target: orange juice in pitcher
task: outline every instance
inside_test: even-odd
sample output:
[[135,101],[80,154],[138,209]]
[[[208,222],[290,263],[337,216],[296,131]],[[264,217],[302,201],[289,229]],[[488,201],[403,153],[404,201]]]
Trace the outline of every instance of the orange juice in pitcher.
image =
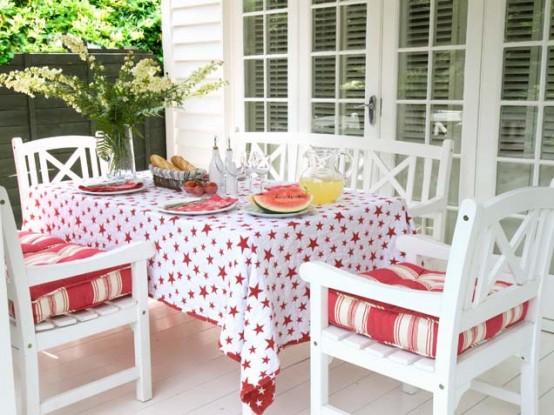
[[309,194],[313,195],[313,199],[312,203],[317,204],[326,204],[335,202],[342,193],[344,186],[344,179],[329,179],[331,180],[307,177],[305,178],[301,178],[299,182],[300,186]]
[[344,175],[339,172],[338,165],[341,156],[351,161],[351,157],[347,153],[341,152],[336,149],[326,148],[310,148],[305,155],[308,160],[308,169],[303,172],[299,181],[299,185],[308,193],[314,196],[312,204],[326,204],[335,202],[343,192],[345,181]]

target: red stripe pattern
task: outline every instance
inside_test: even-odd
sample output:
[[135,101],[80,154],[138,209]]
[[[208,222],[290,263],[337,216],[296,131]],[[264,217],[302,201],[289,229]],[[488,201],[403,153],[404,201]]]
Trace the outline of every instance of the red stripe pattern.
[[[436,346],[439,323],[437,318],[391,305],[336,291],[329,290],[329,323],[336,326],[365,335],[377,341],[391,345],[431,358],[436,357]],[[411,289],[424,291],[443,292],[445,273],[431,271],[410,263],[400,263],[393,266],[374,270],[361,275],[371,280],[390,285],[401,286]],[[490,339],[505,329],[523,320],[527,312],[528,303],[524,303],[459,334],[458,355],[470,348]],[[491,294],[511,285],[503,281],[497,281],[492,290]]]
[[[122,267],[114,267],[75,276],[31,287],[30,291],[35,323],[39,323],[50,317],[88,308],[131,293],[131,273],[129,264]],[[69,262],[94,256],[104,251],[98,249],[67,243],[59,238],[20,230],[19,235],[25,264],[35,266]]]

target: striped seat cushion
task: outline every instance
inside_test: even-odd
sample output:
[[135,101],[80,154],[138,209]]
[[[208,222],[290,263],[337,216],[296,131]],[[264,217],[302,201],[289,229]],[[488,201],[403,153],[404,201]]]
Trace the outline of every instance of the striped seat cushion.
[[[387,304],[340,292],[329,290],[329,323],[339,327],[365,335],[377,341],[391,345],[425,356],[433,358],[436,356],[436,349],[438,322],[437,318]],[[394,266],[375,270],[362,274],[366,278],[386,284],[405,287],[410,289],[437,292],[443,292],[445,273],[430,271],[410,263],[401,263]],[[459,334],[458,354],[493,337],[505,329],[524,319],[529,305],[525,303]],[[499,280],[493,287],[492,292],[497,292],[511,284]]]
[[[71,277],[31,287],[30,291],[35,323],[39,323],[50,317],[88,308],[131,293],[131,276],[130,265],[120,267],[107,268],[99,271],[81,274]],[[102,252],[101,250],[68,243],[58,238],[20,230],[19,235],[25,264],[36,266],[68,262],[93,256]]]

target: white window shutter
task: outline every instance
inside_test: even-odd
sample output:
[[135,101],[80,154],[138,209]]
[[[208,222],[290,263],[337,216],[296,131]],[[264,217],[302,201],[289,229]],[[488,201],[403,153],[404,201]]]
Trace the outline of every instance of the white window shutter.
[[[223,60],[223,11],[222,0],[162,0],[162,20],[164,63],[164,70],[175,80],[185,79],[193,70],[215,59]],[[224,118],[224,88],[203,97],[187,100],[182,108],[166,110],[166,130],[167,156],[178,154],[200,167],[207,167],[214,135],[219,135],[222,144],[225,133]],[[224,78],[223,69],[219,69],[210,79]]]

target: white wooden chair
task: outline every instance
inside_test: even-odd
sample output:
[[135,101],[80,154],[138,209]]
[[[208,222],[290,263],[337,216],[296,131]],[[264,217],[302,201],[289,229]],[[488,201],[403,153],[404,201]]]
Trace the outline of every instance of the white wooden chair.
[[[418,233],[427,234],[428,219],[432,220],[432,229],[431,234],[435,239],[443,241],[445,232],[447,203],[452,163],[453,149],[453,141],[446,138],[440,146],[389,140],[371,140],[363,159],[363,168],[361,172],[362,188],[370,193],[379,193],[394,194],[403,198],[407,201],[409,211],[412,216],[422,219]],[[357,180],[356,176],[352,174],[352,180]]]
[[231,137],[231,145],[236,156],[243,152],[248,148],[251,151],[256,151],[266,155],[270,156],[270,170],[268,175],[268,179],[287,182],[296,180],[296,170],[298,143],[295,135],[291,133],[252,133],[254,132],[240,133],[236,132]]
[[[317,262],[303,264],[300,269],[301,277],[310,283],[311,323],[311,414],[345,414],[329,404],[328,391],[329,355],[433,393],[433,413],[437,415],[453,415],[461,396],[470,388],[521,406],[521,414],[538,414],[538,374],[541,296],[541,289],[549,269],[554,247],[554,188],[524,188],[503,194],[484,204],[466,199],[461,205],[451,249],[435,241],[412,236],[399,238],[399,247],[412,255],[449,256],[443,292],[422,291],[381,283]],[[389,345],[376,342],[370,338],[329,324],[328,320],[336,316],[337,309],[328,310],[328,297],[336,290],[438,318],[435,359],[429,358]],[[514,355],[521,357],[521,393],[510,392],[475,378]],[[481,342],[485,333],[481,330],[467,331],[498,315],[503,325],[514,322],[486,342]],[[512,222],[515,214],[522,221],[509,240],[501,226],[509,217]],[[458,355],[458,348],[467,345],[458,339],[470,332],[464,341],[472,336],[472,347]],[[497,289],[498,279],[515,282],[506,288]],[[524,302],[528,302],[527,313],[521,322],[516,321],[523,316]],[[401,322],[396,320],[395,330],[401,328]],[[419,321],[429,321],[429,317]]]
[[[30,266],[25,264],[21,246],[6,190],[0,186],[0,207],[3,244],[7,269],[7,287],[8,299],[13,303],[13,316],[11,324],[11,338],[21,376],[24,414],[35,415],[47,413],[131,381],[136,381],[137,400],[148,401],[152,395],[148,300],[146,262],[155,252],[152,242],[138,242],[84,259],[54,264]],[[103,378],[40,401],[38,352],[122,326],[130,326],[134,333],[134,366]],[[54,317],[35,325],[29,287],[130,263],[132,291],[130,295],[106,302],[95,307]]]
[[[6,273],[4,253],[4,245],[3,242],[0,246],[0,340],[0,400],[2,407],[2,413],[9,415],[16,415],[16,401],[12,355],[10,336],[10,322],[8,309],[7,290],[5,277]],[[3,232],[2,222],[0,225],[0,238],[2,238]]]
[[[91,136],[68,135],[51,137],[25,142],[19,137],[12,138],[12,142],[22,211],[24,209],[28,196],[29,188],[33,185],[41,183],[59,182],[65,179],[77,180],[100,177],[106,174],[108,167],[107,162],[98,158],[96,152],[96,138]],[[68,160],[64,161],[58,155],[61,150]]]

